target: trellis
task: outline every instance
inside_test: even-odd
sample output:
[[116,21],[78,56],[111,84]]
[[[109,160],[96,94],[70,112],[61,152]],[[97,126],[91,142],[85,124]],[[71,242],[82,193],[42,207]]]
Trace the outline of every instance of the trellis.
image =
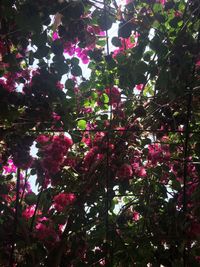
[[[105,255],[105,266],[113,266],[114,257],[112,233],[112,225],[109,224],[109,204],[111,200],[115,197],[134,196],[133,194],[120,194],[110,195],[110,165],[109,167],[110,155],[109,149],[110,141],[110,134],[114,132],[130,132],[134,133],[135,131],[131,129],[126,129],[122,130],[112,129],[112,120],[113,114],[112,105],[111,103],[109,113],[110,123],[108,129],[95,129],[87,130],[87,132],[105,132],[107,137],[106,168],[107,166],[106,172],[107,174],[105,180],[105,195],[101,197],[105,204],[105,219],[104,217],[105,225],[105,248],[106,246]],[[178,133],[184,135],[184,150],[182,159],[178,158],[177,159],[173,158],[168,160],[173,161],[178,161],[183,162],[183,186],[182,188],[183,192],[183,196],[182,211],[185,216],[185,220],[187,220],[187,180],[188,175],[187,168],[189,162],[192,162],[194,164],[200,164],[200,161],[196,162],[189,160],[189,139],[191,134],[200,134],[200,132],[191,130],[190,126],[190,122],[192,114],[192,98],[195,94],[193,88],[188,87],[184,96],[187,101],[187,118],[185,122],[185,130],[170,130],[172,131],[147,129],[141,130],[137,130],[137,132],[148,132],[149,134],[160,133]],[[13,229],[13,242],[11,251],[10,256],[10,266],[13,266],[14,261],[14,257],[15,243],[17,231],[20,199],[19,198],[20,178],[20,174],[21,170],[18,167],[17,173],[16,194],[15,215]],[[39,194],[33,218],[31,223],[30,230],[31,231],[33,230],[35,217],[38,207],[43,190],[43,188]],[[186,250],[186,245],[183,251],[183,266],[186,267],[187,265],[187,256],[190,252]],[[108,39],[109,40],[108,32],[106,29],[106,47],[107,55],[110,55]],[[75,132],[83,133],[86,130],[79,130],[69,130],[68,132],[72,134]],[[57,130],[47,129],[43,132],[65,132],[62,130]],[[104,7],[105,19],[107,14],[106,0],[104,0]],[[111,87],[110,89],[110,97],[111,95]],[[126,100],[129,100],[127,97]]]

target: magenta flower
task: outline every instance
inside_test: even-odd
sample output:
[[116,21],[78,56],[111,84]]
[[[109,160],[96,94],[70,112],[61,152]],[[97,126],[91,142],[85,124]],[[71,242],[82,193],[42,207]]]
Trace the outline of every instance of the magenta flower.
[[54,32],[52,35],[52,37],[53,41],[57,40],[59,37],[57,32]]
[[140,218],[140,216],[138,212],[137,211],[133,211],[133,219],[134,221],[138,221]]
[[117,176],[120,178],[131,178],[133,174],[133,170],[131,165],[124,163],[119,169],[117,173]]
[[53,200],[54,202],[54,206],[57,211],[62,212],[65,208],[67,206],[71,204],[75,201],[76,197],[73,193],[59,193],[59,194],[55,196]]

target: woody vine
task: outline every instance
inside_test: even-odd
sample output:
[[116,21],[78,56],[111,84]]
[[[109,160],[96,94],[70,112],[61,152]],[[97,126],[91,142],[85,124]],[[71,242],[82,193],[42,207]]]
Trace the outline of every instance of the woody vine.
[[[87,0],[67,1],[33,0],[2,0],[0,6],[0,107],[0,170],[1,174],[0,185],[0,266],[48,266],[52,267],[65,266],[113,266],[117,267],[134,266],[199,266],[200,262],[200,188],[199,184],[200,126],[199,92],[200,66],[200,19],[200,4],[198,0],[128,0],[123,2],[107,0],[103,1]],[[37,187],[37,193],[33,191],[33,182]],[[86,68],[90,69],[91,75],[86,75]],[[30,151],[35,146],[36,156]],[[112,31],[113,27],[118,28],[115,35]]]

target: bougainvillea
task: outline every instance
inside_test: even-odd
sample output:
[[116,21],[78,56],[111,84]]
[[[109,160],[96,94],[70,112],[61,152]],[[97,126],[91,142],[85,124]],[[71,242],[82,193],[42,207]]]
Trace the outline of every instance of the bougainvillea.
[[200,266],[200,200],[199,169],[200,143],[199,137],[200,125],[199,95],[200,83],[200,6],[198,0],[129,0],[119,1],[106,0],[102,1],[86,0],[69,1],[31,0],[18,1],[14,0],[2,0],[0,6],[0,107],[0,170],[1,174],[0,187],[0,266],[26,266],[30,267],[43,266],[53,267],[106,266],[116,267],[149,266]]

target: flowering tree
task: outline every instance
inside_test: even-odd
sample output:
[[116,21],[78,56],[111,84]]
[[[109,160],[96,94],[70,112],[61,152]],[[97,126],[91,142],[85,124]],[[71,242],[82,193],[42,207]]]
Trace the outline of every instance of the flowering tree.
[[[199,167],[200,143],[199,136],[200,120],[199,115],[200,43],[200,5],[198,0],[131,0],[123,2],[107,0],[103,1],[89,0],[65,1],[35,0],[2,0],[0,7],[1,12],[0,35],[0,88],[0,169],[1,173],[0,188],[0,266],[48,266],[52,267],[65,266],[113,266],[118,267],[131,266],[200,266],[200,204]],[[38,188],[38,194],[31,191],[34,178]],[[91,76],[87,78],[85,65],[91,70]],[[33,144],[37,153],[35,157],[30,151]],[[118,32],[113,37],[113,25],[118,27]],[[110,40],[114,48],[110,51]]]

